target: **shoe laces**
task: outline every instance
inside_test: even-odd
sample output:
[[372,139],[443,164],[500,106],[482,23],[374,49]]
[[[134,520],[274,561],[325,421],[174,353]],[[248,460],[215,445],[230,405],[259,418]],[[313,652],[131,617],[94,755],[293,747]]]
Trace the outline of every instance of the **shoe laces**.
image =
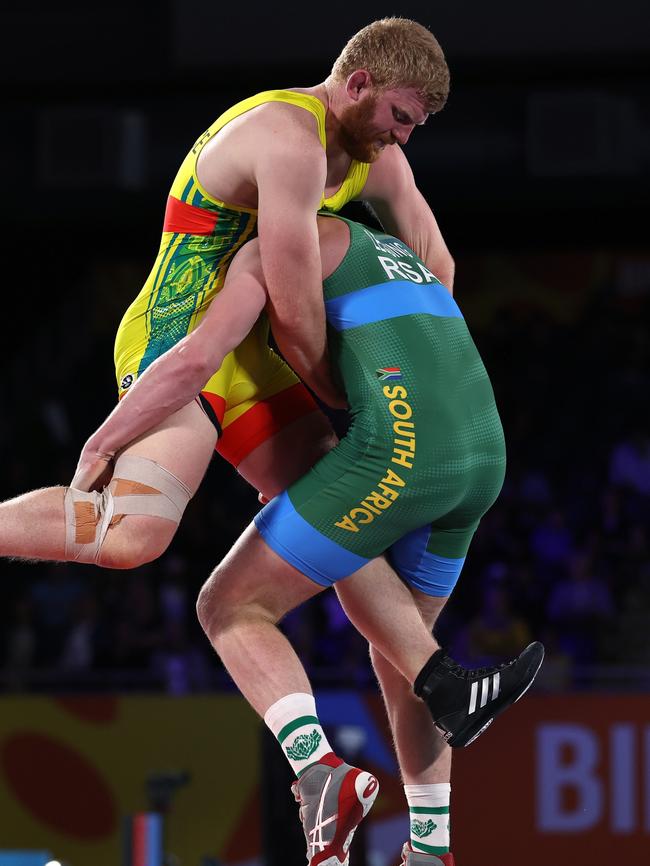
[[468,669],[453,660],[451,657],[447,656],[445,661],[449,670],[457,676],[467,679],[479,678],[499,672],[512,664],[512,662],[506,662],[491,666],[486,666],[474,669]]

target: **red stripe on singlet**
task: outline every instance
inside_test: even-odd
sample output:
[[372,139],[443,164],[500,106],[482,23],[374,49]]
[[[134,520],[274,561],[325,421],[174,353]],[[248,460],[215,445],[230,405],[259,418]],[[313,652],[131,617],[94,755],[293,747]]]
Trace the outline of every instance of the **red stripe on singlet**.
[[[200,395],[209,405],[214,413],[217,422],[219,426],[219,431],[220,433],[226,406],[226,402],[224,398],[218,395],[203,390]],[[211,418],[210,420],[214,421],[215,419]]]
[[256,404],[223,429],[223,433],[216,446],[216,450],[235,467],[257,447],[297,419],[318,409],[316,402],[302,382],[296,384]]
[[183,202],[172,196],[168,196],[163,228],[163,232],[170,232],[199,235],[209,235],[214,231],[218,218],[218,214]]

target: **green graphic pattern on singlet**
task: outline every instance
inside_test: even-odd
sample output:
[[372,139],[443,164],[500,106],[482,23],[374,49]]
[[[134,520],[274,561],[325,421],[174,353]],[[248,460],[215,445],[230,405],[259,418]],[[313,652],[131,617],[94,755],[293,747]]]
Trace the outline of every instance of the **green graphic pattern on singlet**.
[[246,231],[255,236],[255,229],[250,226],[256,219],[255,215],[230,209],[211,202],[196,191],[191,204],[218,214],[217,222],[210,235],[197,235],[186,233],[165,233],[152,274],[155,279],[147,311],[148,335],[147,347],[139,365],[138,374],[142,375],[149,365],[188,334],[193,318],[205,313],[214,296],[214,287],[220,268],[224,267],[240,246],[240,240]]
[[[433,552],[453,558],[464,555],[468,541],[466,531],[456,543],[453,530],[475,526],[500,492],[505,469],[505,451],[503,433],[490,381],[463,318],[416,313],[337,331],[330,327],[328,339],[332,361],[341,376],[350,404],[352,423],[346,438],[309,473],[288,490],[295,509],[317,530],[348,549],[365,556],[376,555],[407,532],[435,521],[438,528],[452,530]],[[324,284],[325,300],[391,281],[378,256],[384,256],[414,269],[423,264],[407,247],[396,240],[350,222],[351,247],[342,264]],[[385,476],[387,469],[392,469],[405,484],[390,507],[354,532],[335,526],[336,520],[363,501]],[[415,434],[415,452],[411,469],[393,462],[395,442],[408,427],[396,433],[385,386],[411,408]],[[400,367],[401,377],[398,381],[380,381],[376,372],[384,367]],[[408,286],[395,285],[395,292],[408,291]],[[432,291],[447,291],[442,286],[435,288],[429,274]]]

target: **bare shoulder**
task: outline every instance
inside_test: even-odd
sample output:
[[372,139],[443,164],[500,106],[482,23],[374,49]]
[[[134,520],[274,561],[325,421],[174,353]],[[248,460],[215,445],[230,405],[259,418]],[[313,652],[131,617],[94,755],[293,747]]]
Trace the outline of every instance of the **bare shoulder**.
[[311,112],[299,106],[281,102],[269,102],[261,105],[249,112],[249,130],[256,135],[271,136],[282,141],[287,148],[292,151],[303,148],[326,155],[319,138],[317,120]]
[[313,200],[322,192],[326,171],[326,155],[319,138],[317,120],[309,111],[286,103],[272,102],[257,106],[231,120],[203,148],[197,162],[197,172],[201,185],[215,198],[240,206],[255,208],[259,207],[259,194],[262,187],[279,196],[286,187],[287,194],[298,187],[306,189]]
[[310,160],[326,165],[326,155],[319,138],[316,118],[308,110],[286,103],[270,102],[261,104],[236,117],[223,127],[201,153],[199,165],[217,162],[225,158],[241,166],[253,165],[270,158],[295,159],[299,161]]
[[331,275],[341,263],[348,251],[350,244],[350,231],[347,223],[339,218],[319,216],[317,220],[321,253],[322,271],[323,280]]

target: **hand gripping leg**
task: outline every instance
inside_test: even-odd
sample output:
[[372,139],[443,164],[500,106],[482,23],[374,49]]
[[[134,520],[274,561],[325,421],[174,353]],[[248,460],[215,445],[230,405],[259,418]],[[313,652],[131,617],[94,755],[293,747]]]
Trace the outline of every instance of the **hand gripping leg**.
[[168,519],[178,524],[191,496],[190,491],[178,478],[154,461],[142,457],[123,455],[118,458],[111,483],[101,492],[85,492],[69,487],[65,493],[66,560],[97,564],[108,529],[128,514],[153,516]]

